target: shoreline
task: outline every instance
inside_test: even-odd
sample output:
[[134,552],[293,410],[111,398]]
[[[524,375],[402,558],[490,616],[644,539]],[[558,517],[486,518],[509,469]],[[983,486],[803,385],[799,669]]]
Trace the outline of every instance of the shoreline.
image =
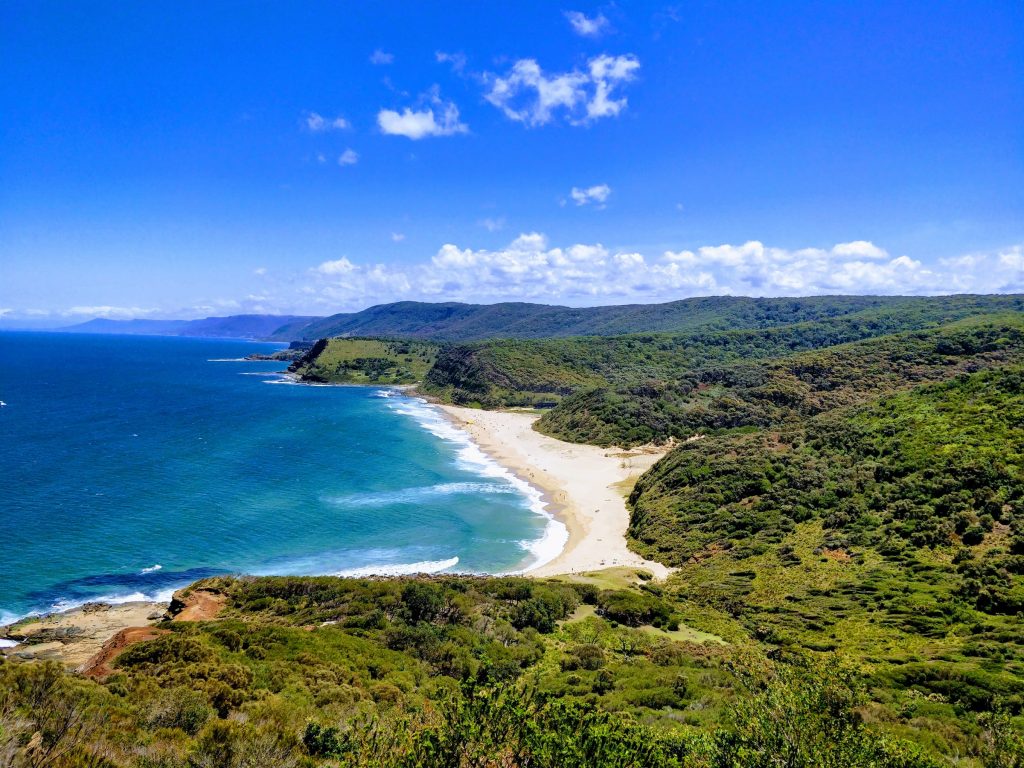
[[8,626],[0,627],[0,637],[18,641],[17,646],[0,648],[0,656],[8,656],[23,660],[56,660],[77,671],[83,669],[102,647],[113,637],[126,629],[148,627],[162,620],[169,610],[170,601],[141,600],[115,604],[101,603],[89,603],[62,611],[39,615],[30,615]]
[[[511,411],[487,411],[443,404],[409,391],[409,385],[371,385],[400,391],[431,405],[447,422],[464,434],[487,457],[536,491],[547,514],[564,526],[568,536],[559,553],[549,560],[517,572],[530,578],[580,574],[618,567],[645,569],[663,581],[672,570],[662,564],[647,560],[628,549],[626,535],[630,516],[624,500],[636,479],[668,451],[662,448],[617,449],[564,442],[532,430],[539,414]],[[56,659],[76,668],[87,662],[101,645],[122,630],[148,626],[161,620],[169,608],[169,601],[146,599],[121,603],[91,602],[61,611],[24,617],[0,628],[0,640],[19,641],[14,647],[0,642],[0,654],[27,659]],[[297,385],[312,385],[292,379]]]
[[510,411],[490,411],[433,403],[457,426],[469,434],[472,440],[491,458],[542,493],[547,508],[567,529],[569,537],[561,552],[547,563],[526,568],[524,575],[539,577],[577,574],[617,567],[633,567],[650,571],[657,580],[664,580],[671,571],[667,566],[646,559],[628,549],[626,536],[629,520],[625,497],[635,480],[666,453],[667,449],[644,448],[627,450],[564,442],[534,431],[532,427],[539,414]]

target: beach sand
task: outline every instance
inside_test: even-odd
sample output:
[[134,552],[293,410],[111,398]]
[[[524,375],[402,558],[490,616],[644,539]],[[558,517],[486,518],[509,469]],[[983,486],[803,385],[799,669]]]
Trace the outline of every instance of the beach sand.
[[664,579],[670,571],[665,565],[644,559],[627,548],[625,536],[629,520],[625,499],[636,479],[665,454],[663,449],[645,448],[628,450],[567,443],[541,434],[531,428],[538,414],[512,411],[490,411],[442,405],[444,412],[469,433],[474,440],[487,454],[544,493],[552,511],[568,528],[569,540],[563,552],[552,561],[530,571],[530,575],[545,576],[579,573],[615,567],[634,567],[650,571],[657,579]]
[[[527,572],[539,577],[593,572],[613,568],[635,568],[649,571],[658,579],[664,579],[671,572],[665,565],[647,560],[627,548],[625,535],[630,517],[624,501],[636,479],[666,453],[663,449],[647,448],[628,450],[567,443],[541,434],[531,429],[538,414],[512,411],[489,411],[442,405],[443,411],[491,457],[542,492],[549,509],[568,528],[569,538],[564,550],[551,561]],[[109,663],[123,648],[163,631],[154,627],[169,610],[166,603],[139,602],[116,605],[94,604],[17,623],[6,631],[0,626],[0,637],[21,641],[15,648],[0,648],[0,653],[24,659],[58,660],[72,668],[91,674],[109,673]],[[174,618],[179,621],[200,621],[214,618],[223,604],[223,597],[199,591],[191,594]]]

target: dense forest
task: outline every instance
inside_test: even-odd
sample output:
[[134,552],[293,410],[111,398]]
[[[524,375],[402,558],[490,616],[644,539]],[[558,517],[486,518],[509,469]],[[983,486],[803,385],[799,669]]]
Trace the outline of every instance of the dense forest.
[[605,445],[632,445],[737,429],[775,426],[925,382],[945,379],[957,373],[1024,359],[1024,314],[975,318],[928,330],[907,332],[757,361],[753,355],[740,362],[714,365],[707,362],[677,371],[672,378],[653,378],[622,385],[585,389],[567,397],[538,421],[538,430],[564,440]]
[[757,298],[722,296],[692,298],[660,304],[620,305],[578,308],[511,302],[487,305],[456,303],[399,302],[371,307],[358,312],[313,319],[305,324],[292,322],[276,331],[273,338],[314,340],[327,337],[363,337],[408,338],[452,342],[462,342],[487,339],[533,339],[581,336],[612,336],[639,333],[678,333],[709,332],[736,329],[762,329],[805,322],[817,322],[848,315],[873,312],[909,318],[929,314],[933,320],[962,318],[964,312],[1024,310],[1024,296],[895,297],[879,296],[830,296],[791,298]]

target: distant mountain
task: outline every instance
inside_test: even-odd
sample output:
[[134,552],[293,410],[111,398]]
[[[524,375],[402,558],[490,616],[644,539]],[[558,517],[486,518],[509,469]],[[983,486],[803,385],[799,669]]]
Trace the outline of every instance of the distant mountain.
[[60,332],[75,333],[110,334],[155,335],[177,335],[190,322],[185,320],[148,320],[144,319],[116,320],[101,318],[98,318],[75,325],[54,329]]
[[[289,341],[296,336],[286,329],[303,327],[318,318],[309,316],[274,315],[236,315],[192,320],[149,320],[145,319],[117,320],[99,318],[57,330],[62,332],[75,333],[154,335]],[[287,331],[282,336],[277,333],[279,329]]]
[[812,322],[870,310],[889,310],[904,313],[933,312],[940,306],[984,305],[987,312],[1021,308],[1021,296],[974,297],[823,296],[802,298],[703,297],[658,304],[577,308],[525,303],[480,304],[403,302],[374,306],[359,312],[339,314],[278,330],[279,338],[310,340],[327,337],[348,336],[410,338],[446,341],[469,341],[493,338],[535,338],[581,336],[609,336],[636,333],[709,331],[766,328],[801,322]]

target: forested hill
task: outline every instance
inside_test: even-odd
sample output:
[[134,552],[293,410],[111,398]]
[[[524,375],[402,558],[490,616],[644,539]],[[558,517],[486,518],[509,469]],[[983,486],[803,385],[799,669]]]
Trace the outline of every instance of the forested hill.
[[[896,701],[897,691],[914,692],[921,704],[908,707],[906,722],[929,723],[935,745],[979,713],[1003,706],[1019,715],[1024,711],[1024,394],[1024,366],[1010,365],[979,371],[765,429],[741,431],[684,443],[673,449],[640,480],[629,499],[633,508],[630,532],[638,552],[680,567],[671,584],[689,599],[730,614],[754,636],[782,650],[837,653],[870,666],[880,701]],[[1017,766],[1024,757],[1024,739],[1016,756],[984,763],[988,766]]]
[[277,332],[295,339],[310,340],[335,336],[407,338],[447,341],[468,341],[492,338],[531,338],[585,336],[610,336],[635,333],[711,331],[734,329],[759,329],[810,321],[816,321],[873,310],[892,313],[908,318],[922,313],[934,316],[948,311],[950,320],[966,311],[1024,310],[1024,296],[964,296],[934,297],[832,296],[795,298],[700,297],[660,304],[574,308],[524,303],[479,304],[403,302],[374,306],[357,313],[341,314],[315,320],[303,326],[293,325]]
[[914,300],[913,304],[873,308],[839,316],[763,328],[739,328],[725,331],[701,330],[664,334],[638,334],[610,337],[576,337],[561,339],[494,340],[446,345],[423,385],[426,392],[452,402],[494,407],[514,405],[553,405],[567,394],[590,388],[668,381],[710,363],[777,357],[893,333],[937,327],[958,320],[991,313],[1024,313],[1024,296],[992,296],[988,297],[942,297]]
[[630,445],[745,428],[777,427],[814,414],[865,401],[925,382],[943,380],[958,374],[1024,360],[1024,315],[972,318],[932,329],[899,333],[762,360],[753,358],[722,364],[707,360],[690,368],[680,368],[669,378],[624,381],[571,394],[543,416],[537,424],[538,430],[565,440],[603,445]]

